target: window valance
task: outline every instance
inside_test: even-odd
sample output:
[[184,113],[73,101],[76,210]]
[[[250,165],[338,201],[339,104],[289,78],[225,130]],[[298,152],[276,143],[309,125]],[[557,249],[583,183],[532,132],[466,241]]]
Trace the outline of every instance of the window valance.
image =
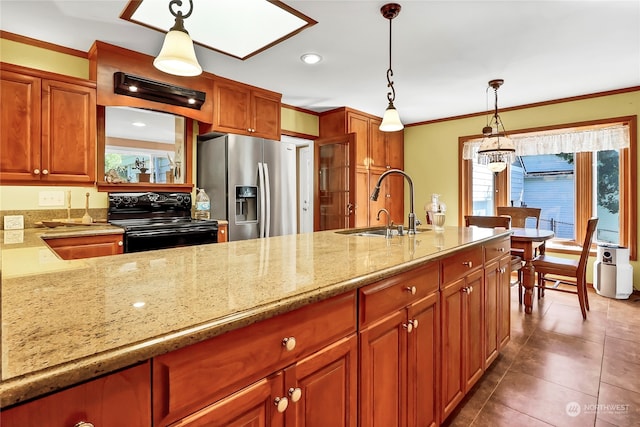
[[[597,128],[558,133],[548,133],[536,135],[508,135],[514,143],[516,156],[585,152],[623,149],[630,146],[629,126],[625,125],[617,125],[604,128]],[[464,160],[469,160],[477,157],[477,152],[483,138],[466,141],[463,145],[463,151],[462,155]]]

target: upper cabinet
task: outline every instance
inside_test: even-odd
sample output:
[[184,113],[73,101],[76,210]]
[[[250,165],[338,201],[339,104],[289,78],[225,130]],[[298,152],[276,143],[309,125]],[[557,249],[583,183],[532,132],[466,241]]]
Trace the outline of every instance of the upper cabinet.
[[274,140],[280,140],[281,128],[281,94],[257,88],[230,80],[216,77],[213,86],[214,109],[213,116],[213,125],[210,131],[224,132],[261,137]]
[[96,92],[95,83],[8,64],[0,63],[0,101],[2,105],[0,139],[0,181],[4,184],[65,184],[92,185],[95,181],[96,147]]

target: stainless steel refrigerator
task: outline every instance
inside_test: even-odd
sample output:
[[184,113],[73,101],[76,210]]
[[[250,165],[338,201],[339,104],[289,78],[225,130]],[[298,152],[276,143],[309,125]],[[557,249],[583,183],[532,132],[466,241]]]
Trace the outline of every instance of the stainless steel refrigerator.
[[297,232],[297,160],[295,144],[245,136],[228,134],[220,136],[200,136],[197,145],[197,188],[204,188],[211,200],[211,219],[226,219],[228,223],[228,239],[231,241],[291,234]]

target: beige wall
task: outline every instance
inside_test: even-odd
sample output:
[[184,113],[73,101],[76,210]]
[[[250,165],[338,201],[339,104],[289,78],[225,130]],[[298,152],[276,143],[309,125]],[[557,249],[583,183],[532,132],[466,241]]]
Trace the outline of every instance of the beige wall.
[[307,113],[285,107],[281,108],[281,126],[283,131],[289,131],[308,135],[319,136],[319,116],[314,114]]
[[[458,225],[459,192],[458,149],[458,140],[459,136],[479,135],[487,119],[483,116],[410,127],[405,129],[405,169],[412,177],[414,181],[415,200],[417,217],[424,221],[424,204],[429,201],[432,193],[441,194],[441,200],[447,204],[447,225]],[[567,102],[500,113],[507,131],[586,121],[625,116],[640,116],[640,91]],[[632,262],[634,269],[634,282],[636,289],[640,289],[640,262]],[[406,196],[405,209],[408,213],[408,196]],[[592,276],[590,272],[588,279],[592,283]]]

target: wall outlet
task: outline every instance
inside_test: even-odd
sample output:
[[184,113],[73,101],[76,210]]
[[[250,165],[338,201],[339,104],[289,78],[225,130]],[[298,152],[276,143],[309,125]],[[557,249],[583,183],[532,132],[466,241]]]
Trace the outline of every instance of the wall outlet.
[[39,206],[64,206],[64,202],[65,198],[64,195],[64,191],[39,191]]
[[23,229],[24,227],[24,219],[23,215],[5,215],[4,218],[4,229],[6,230],[10,230]]

